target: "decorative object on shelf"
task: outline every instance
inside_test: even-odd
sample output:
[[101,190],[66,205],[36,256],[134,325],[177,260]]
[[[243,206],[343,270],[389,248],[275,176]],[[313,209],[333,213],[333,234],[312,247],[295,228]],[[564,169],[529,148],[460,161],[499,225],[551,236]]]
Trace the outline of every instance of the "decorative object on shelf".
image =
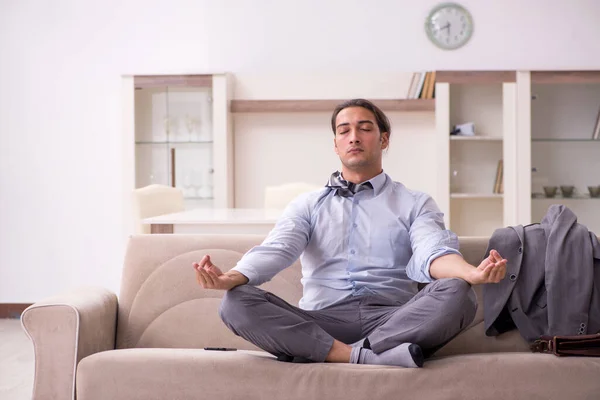
[[191,198],[195,197],[195,191],[193,179],[193,172],[189,171],[185,171],[187,172],[184,175],[183,181],[181,187],[185,198]]
[[573,195],[575,191],[575,187],[571,185],[561,185],[560,187],[562,195],[566,198],[571,198]]
[[600,185],[596,186],[588,186],[588,190],[591,198],[596,198],[600,197]]
[[213,183],[212,181],[214,170],[213,168],[208,168],[198,172],[198,178],[201,183],[198,187],[197,192],[198,197],[203,198],[211,198],[213,195]]
[[455,125],[450,133],[450,135],[464,136],[475,136],[475,126],[473,122],[466,122],[468,123],[459,124]]
[[185,122],[186,129],[188,133],[188,141],[190,142],[194,141],[194,134],[196,130],[196,128],[199,124],[199,121],[195,118],[192,117],[188,114],[186,114],[184,118]]
[[174,127],[174,120],[172,117],[166,116],[164,119],[164,124],[165,138],[166,142],[168,142],[172,140],[172,134]]
[[544,186],[543,188],[545,196],[548,198],[551,198],[556,196],[558,189],[558,187],[554,186]]
[[458,169],[454,169],[451,171],[450,182],[450,192],[453,193],[460,191],[460,188],[459,173]]
[[455,3],[442,3],[432,9],[427,18],[425,24],[425,30],[431,42],[440,48],[446,50],[450,50],[457,49],[465,45],[471,38],[473,31],[473,19],[469,11],[459,4]]

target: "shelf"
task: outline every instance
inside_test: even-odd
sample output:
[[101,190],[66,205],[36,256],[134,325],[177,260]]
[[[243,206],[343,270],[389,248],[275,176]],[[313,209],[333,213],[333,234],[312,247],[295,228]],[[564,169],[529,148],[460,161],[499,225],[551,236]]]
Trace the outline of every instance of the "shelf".
[[175,87],[212,87],[212,75],[158,75],[138,76],[140,75],[134,77],[134,85],[136,89],[146,88]]
[[575,138],[571,139],[563,138],[532,138],[532,142],[595,142],[600,143],[600,139],[593,139]]
[[536,84],[552,84],[575,83],[600,83],[600,71],[531,71],[531,83]]
[[[248,112],[246,113],[259,112],[333,112],[336,106],[346,100],[232,100],[230,108],[231,112],[237,113]],[[371,101],[385,111],[425,112],[430,112],[435,111],[435,99],[382,99]]]
[[450,196],[453,199],[499,199],[503,198],[503,194],[485,193],[451,193]]
[[504,139],[502,137],[480,136],[463,136],[451,135],[449,140],[456,141],[473,141],[477,142],[478,141],[496,142],[500,142]]
[[592,197],[588,194],[573,195],[572,197],[557,196],[551,197],[546,197],[544,194],[540,193],[535,193],[531,196],[533,200],[553,200],[551,201],[560,200],[600,200],[600,197]]
[[214,200],[214,197],[184,197],[184,200],[197,201],[210,200]]
[[136,145],[182,145],[203,144],[211,144],[213,143],[212,139],[211,141],[180,141],[182,142],[174,141],[135,141]]
[[512,83],[516,82],[516,71],[436,71],[436,83],[463,84],[488,84],[503,83],[507,82]]

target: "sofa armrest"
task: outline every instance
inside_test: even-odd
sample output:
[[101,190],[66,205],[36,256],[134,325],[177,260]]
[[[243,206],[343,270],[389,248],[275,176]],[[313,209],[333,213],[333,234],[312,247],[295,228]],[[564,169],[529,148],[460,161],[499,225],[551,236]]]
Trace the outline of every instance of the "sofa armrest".
[[35,369],[33,395],[32,399],[74,399],[76,367],[81,359],[89,355],[114,348],[117,316],[117,296],[104,288],[87,287],[71,291],[33,304],[22,313],[21,320],[24,330],[33,342],[35,358]]

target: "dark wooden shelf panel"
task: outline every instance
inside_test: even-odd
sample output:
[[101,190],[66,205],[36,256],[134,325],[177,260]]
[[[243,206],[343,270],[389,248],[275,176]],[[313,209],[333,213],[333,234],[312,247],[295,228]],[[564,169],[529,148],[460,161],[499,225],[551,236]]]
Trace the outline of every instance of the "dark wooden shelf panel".
[[212,87],[212,75],[149,75],[145,76],[134,76],[134,88],[153,88],[169,86],[176,87]]
[[[326,100],[231,100],[231,112],[237,113],[280,112],[333,112],[336,106],[345,100],[333,100],[328,99]],[[381,99],[371,101],[385,111],[425,112],[435,111],[435,99]]]
[[488,84],[510,82],[516,82],[516,71],[436,71],[436,83],[465,84]]
[[565,83],[600,83],[600,71],[531,71],[531,83],[551,84],[556,83],[556,84]]

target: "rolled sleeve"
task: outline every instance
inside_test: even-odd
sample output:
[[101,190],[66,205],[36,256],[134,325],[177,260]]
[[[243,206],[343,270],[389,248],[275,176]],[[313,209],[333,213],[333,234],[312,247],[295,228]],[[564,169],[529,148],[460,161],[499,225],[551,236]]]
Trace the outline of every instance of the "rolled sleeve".
[[240,263],[238,263],[232,270],[240,273],[244,275],[248,280],[247,284],[255,286],[261,284],[258,272],[256,270],[252,265]]
[[428,283],[434,280],[429,273],[431,263],[438,258],[450,254],[456,254],[461,255],[459,248],[459,241],[457,235],[452,231],[445,229],[443,218],[443,214],[432,199],[427,196],[422,206],[419,210],[416,217],[411,225],[410,233],[411,243],[413,254],[407,266],[407,276],[413,280],[422,283]]
[[287,207],[273,229],[261,244],[249,250],[236,265],[232,270],[239,272],[246,276],[249,280],[248,284],[256,286],[271,280],[275,275],[295,262],[305,249],[310,237],[310,209],[309,204],[310,198],[306,196],[300,196]]

